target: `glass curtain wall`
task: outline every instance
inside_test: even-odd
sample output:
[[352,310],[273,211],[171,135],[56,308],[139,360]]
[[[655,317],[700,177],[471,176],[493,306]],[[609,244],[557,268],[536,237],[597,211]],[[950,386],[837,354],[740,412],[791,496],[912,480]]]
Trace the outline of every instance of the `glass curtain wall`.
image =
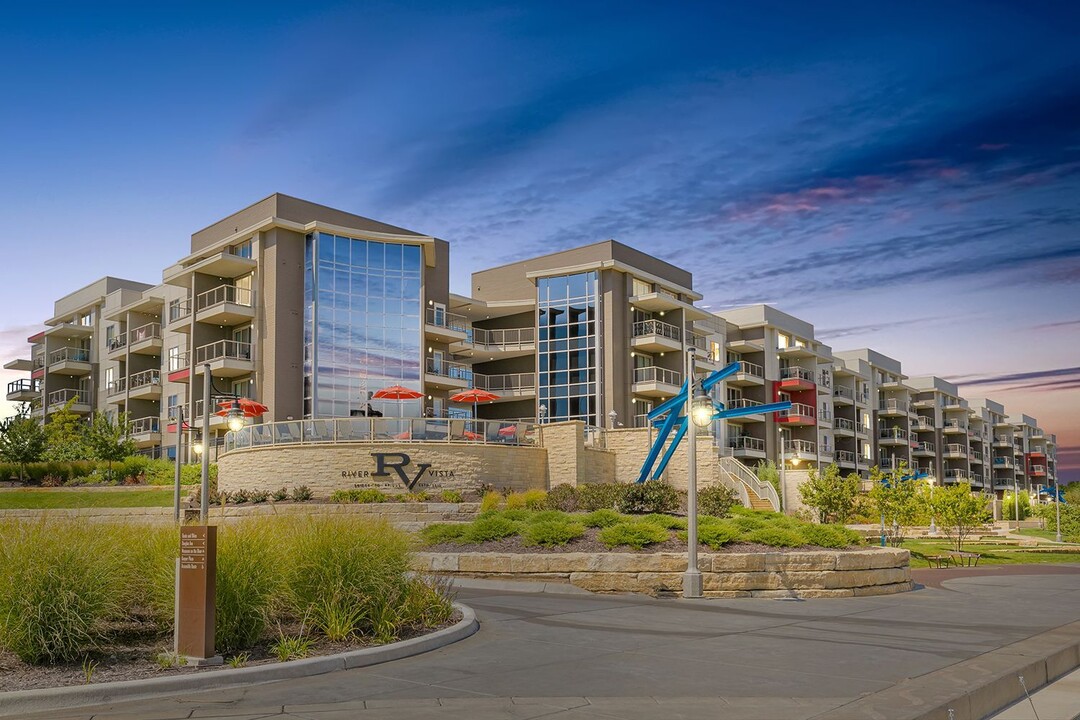
[[305,247],[304,320],[304,415],[309,418],[356,417],[371,413],[391,417],[420,417],[422,400],[377,400],[371,396],[380,389],[397,384],[421,393],[421,289],[423,264],[420,246],[371,241],[322,233],[308,234]]
[[597,425],[597,345],[598,275],[595,271],[566,276],[543,278],[537,280],[538,304],[538,368],[539,372],[538,403],[547,406],[547,421],[582,420],[588,425]]

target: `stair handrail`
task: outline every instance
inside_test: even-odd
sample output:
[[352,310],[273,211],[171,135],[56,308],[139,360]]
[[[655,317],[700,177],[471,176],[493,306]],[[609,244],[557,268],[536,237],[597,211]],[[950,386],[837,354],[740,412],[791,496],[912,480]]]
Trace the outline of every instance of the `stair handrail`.
[[768,500],[775,511],[780,511],[780,501],[776,490],[771,483],[764,483],[740,461],[732,457],[722,456],[720,459],[721,467],[754,492],[760,498]]

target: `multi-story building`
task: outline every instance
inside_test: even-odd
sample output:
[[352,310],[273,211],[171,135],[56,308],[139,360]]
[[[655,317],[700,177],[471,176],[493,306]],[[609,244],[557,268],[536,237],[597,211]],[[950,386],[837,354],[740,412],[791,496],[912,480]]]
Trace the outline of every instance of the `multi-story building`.
[[[717,450],[752,466],[765,458],[800,466],[834,463],[865,478],[873,465],[895,469],[901,462],[948,482],[964,480],[986,490],[1053,482],[1055,440],[1026,415],[1010,418],[998,402],[962,399],[955,386],[937,377],[907,379],[899,361],[869,349],[835,352],[815,338],[813,325],[770,306],[754,305],[714,314],[698,306],[690,272],[610,239],[473,273],[468,296],[449,293],[450,244],[437,238],[277,193],[192,234],[188,254],[166,269],[157,285],[106,277],[59,300],[45,330],[31,337],[31,357],[4,365],[31,375],[8,385],[7,399],[27,403],[43,419],[72,399],[74,411],[125,413],[135,442],[148,454],[171,454],[181,412],[187,421],[205,414],[202,377],[208,367],[216,395],[250,397],[269,407],[261,422],[377,415],[403,417],[442,416],[550,422],[580,420],[590,427],[644,427],[648,413],[681,390],[689,350],[694,350],[699,374],[738,361],[740,369],[714,390],[715,397],[738,409],[789,399],[793,408],[777,415],[750,414],[713,429]],[[488,403],[454,402],[454,394],[473,387],[493,394]],[[377,392],[395,384],[412,391],[416,399],[380,399]],[[224,419],[214,415],[210,430],[217,439],[225,432]]]

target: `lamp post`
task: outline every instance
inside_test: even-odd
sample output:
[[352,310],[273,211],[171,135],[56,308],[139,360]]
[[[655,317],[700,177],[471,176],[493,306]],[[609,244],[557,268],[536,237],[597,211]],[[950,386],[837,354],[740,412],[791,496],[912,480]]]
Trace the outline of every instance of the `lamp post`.
[[683,597],[688,598],[699,598],[703,596],[703,578],[698,566],[697,468],[696,445],[697,428],[709,426],[714,416],[714,406],[711,399],[703,392],[695,394],[695,347],[687,348],[686,359],[686,385],[685,408],[688,436],[687,444],[688,462],[688,566],[683,578]]
[[177,405],[177,417],[174,465],[174,520],[178,525],[180,521],[181,470],[181,460],[182,438],[184,421],[182,405]]
[[609,426],[610,429],[614,429],[616,427],[616,423],[618,415],[617,411],[613,410],[608,412]]
[[1014,480],[1014,529],[1018,531],[1020,519],[1019,518],[1018,483],[1015,470],[1013,474]]
[[1055,538],[1056,542],[1061,543],[1062,541],[1062,535],[1060,527],[1060,488],[1059,490],[1057,475],[1055,474],[1054,479],[1054,496],[1055,504],[1056,526]]
[[933,510],[933,494],[935,483],[935,479],[932,475],[926,478],[930,488],[931,514],[931,520],[928,533],[931,536],[936,536],[937,534],[936,519]]
[[212,395],[213,387],[210,364],[206,362],[203,366],[203,395],[204,409],[202,421],[202,433],[203,451],[201,455],[200,517],[200,524],[207,524],[209,504],[209,459],[210,417],[212,400],[216,397],[231,399],[232,403],[226,416],[229,429],[235,432],[241,429],[245,424],[244,414],[237,395],[220,393],[216,396]]
[[786,452],[784,432],[785,428],[778,426],[779,440],[779,449],[778,456],[780,465],[781,512],[786,513],[787,506],[786,497],[787,492],[786,475]]

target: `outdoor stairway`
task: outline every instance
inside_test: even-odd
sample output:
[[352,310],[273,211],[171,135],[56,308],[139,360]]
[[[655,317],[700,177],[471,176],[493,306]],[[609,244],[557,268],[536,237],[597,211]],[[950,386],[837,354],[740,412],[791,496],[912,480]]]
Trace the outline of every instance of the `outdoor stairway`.
[[774,509],[772,504],[769,500],[757,496],[756,493],[750,492],[749,495],[750,507],[755,510],[773,511]]
[[729,456],[720,456],[719,461],[723,483],[736,492],[743,506],[757,510],[779,511],[780,503],[774,487],[770,484],[761,482],[756,475],[738,460]]

